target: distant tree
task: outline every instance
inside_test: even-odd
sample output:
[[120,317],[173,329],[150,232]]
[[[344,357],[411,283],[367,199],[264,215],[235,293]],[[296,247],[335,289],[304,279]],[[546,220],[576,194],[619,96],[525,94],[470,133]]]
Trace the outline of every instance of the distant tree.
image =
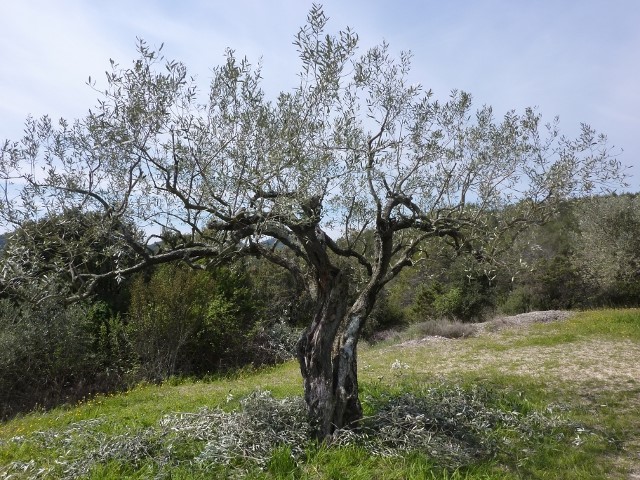
[[638,304],[640,291],[640,195],[625,194],[619,196],[613,195],[590,198],[579,203],[576,208],[580,232],[575,236],[576,252],[573,258],[573,263],[587,281],[601,297],[603,302],[611,304]]
[[126,303],[119,284],[120,277],[116,278],[105,274],[131,265],[135,256],[123,239],[122,232],[141,238],[133,224],[125,225],[122,217],[107,215],[98,211],[86,211],[79,208],[72,208],[59,213],[26,221],[4,236],[3,250],[0,254],[0,284],[3,293],[22,301],[37,302],[46,297],[72,297],[86,291],[86,278],[105,275],[91,285],[93,296],[106,302],[116,310],[124,309],[122,303]]
[[559,205],[556,215],[551,221],[533,227],[518,237],[510,253],[508,262],[514,271],[498,275],[495,283],[496,291],[500,298],[498,308],[504,313],[519,313],[535,310],[568,309],[586,306],[584,301],[590,295],[577,268],[573,264],[572,259],[577,247],[575,237],[579,229],[575,211],[581,200],[572,200]]
[[[48,212],[71,208],[100,212],[105,218],[129,220],[150,235],[143,241],[109,222],[138,262],[103,273],[78,272],[87,293],[101,278],[123,277],[153,264],[182,260],[197,268],[245,256],[257,256],[286,268],[314,300],[312,319],[299,340],[298,354],[307,405],[320,438],[360,420],[362,413],[358,392],[356,352],[360,334],[382,288],[414,261],[424,243],[443,238],[451,249],[485,260],[499,258],[505,235],[512,237],[532,223],[546,221],[562,199],[591,192],[620,180],[620,165],[606,144],[606,138],[585,125],[575,141],[559,135],[557,121],[545,126],[532,108],[496,120],[489,106],[472,112],[470,95],[456,90],[445,103],[434,100],[431,92],[410,81],[410,53],[392,56],[386,43],[356,55],[358,37],[349,28],[335,35],[325,34],[327,20],[321,8],[315,5],[294,40],[302,62],[298,86],[270,101],[260,88],[261,72],[228,51],[225,65],[215,68],[205,104],[199,103],[197,89],[181,62],[166,61],[141,41],[140,56],[129,69],[113,63],[97,106],[78,122],[55,125],[47,118],[27,121],[25,138],[19,143],[4,143],[0,173],[4,186],[0,214],[5,221],[20,226]],[[173,241],[152,252],[148,246],[162,241],[170,233]],[[493,216],[507,205],[509,214]],[[368,230],[373,242],[362,240]]]

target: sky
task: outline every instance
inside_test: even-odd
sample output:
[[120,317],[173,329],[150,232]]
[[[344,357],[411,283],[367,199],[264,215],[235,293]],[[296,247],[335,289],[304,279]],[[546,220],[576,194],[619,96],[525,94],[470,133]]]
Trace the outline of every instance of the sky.
[[[534,106],[549,122],[558,114],[562,131],[569,136],[576,136],[583,122],[606,134],[630,173],[627,190],[640,193],[640,0],[328,0],[321,3],[330,19],[329,30],[335,32],[348,26],[358,33],[362,50],[386,40],[394,53],[410,50],[413,55],[412,79],[433,91],[436,98],[445,100],[453,88],[472,93],[476,107],[492,105],[497,115]],[[0,141],[20,138],[26,116],[75,119],[82,116],[96,104],[97,93],[85,84],[89,76],[105,86],[104,73],[109,67],[109,58],[125,66],[136,58],[136,36],[157,47],[164,43],[164,56],[184,62],[205,90],[211,78],[211,68],[222,63],[226,47],[255,64],[262,60],[265,91],[271,96],[295,86],[299,64],[293,42],[294,35],[304,23],[312,2],[305,0],[236,0],[230,1],[170,0],[0,0]]]

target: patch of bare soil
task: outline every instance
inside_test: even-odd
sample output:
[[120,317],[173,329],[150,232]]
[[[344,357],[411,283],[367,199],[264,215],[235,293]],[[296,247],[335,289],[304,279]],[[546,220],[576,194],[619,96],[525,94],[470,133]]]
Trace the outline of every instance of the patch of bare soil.
[[510,316],[504,316],[498,317],[486,322],[475,325],[479,333],[488,332],[495,332],[507,328],[514,328],[526,326],[536,323],[546,323],[568,319],[575,314],[575,312],[559,310],[550,310],[548,311],[539,311],[531,312]]
[[[488,321],[471,325],[470,326],[474,336],[485,333],[495,333],[508,328],[515,329],[526,327],[534,323],[545,323],[564,320],[574,315],[574,312],[558,310],[551,310],[547,311],[539,311],[531,312],[510,316],[501,316]],[[448,337],[430,335],[419,339],[414,339],[403,342],[396,345],[398,347],[414,346],[426,343],[440,342],[450,340]]]

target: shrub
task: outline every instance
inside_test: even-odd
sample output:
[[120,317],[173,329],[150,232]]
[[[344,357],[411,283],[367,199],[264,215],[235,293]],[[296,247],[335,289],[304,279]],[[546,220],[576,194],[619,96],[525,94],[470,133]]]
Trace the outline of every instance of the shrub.
[[403,335],[410,338],[421,338],[429,336],[434,336],[448,338],[464,338],[475,334],[476,328],[471,324],[458,321],[442,320],[428,320],[428,321],[412,324]]
[[292,327],[283,320],[279,320],[271,324],[265,323],[260,324],[255,330],[252,336],[251,349],[254,365],[263,365],[274,364],[286,361],[295,358],[297,343],[300,337],[301,329]]
[[174,375],[199,375],[249,362],[244,348],[251,340],[250,334],[256,321],[253,305],[243,275],[227,269],[212,271],[194,270],[183,265],[161,265],[148,279],[139,276],[132,285],[128,331],[134,352],[139,360],[140,375],[147,380],[160,381]]
[[130,366],[128,352],[122,338],[123,326],[118,317],[110,317],[107,311],[99,311],[99,305],[91,309],[83,303],[66,307],[51,300],[34,305],[18,305],[8,299],[0,300],[0,417],[4,418],[37,406],[50,407],[66,401],[72,401],[94,393],[112,390],[122,386]]
[[577,271],[571,264],[570,256],[557,255],[548,259],[539,259],[534,262],[531,271],[519,277],[506,293],[503,300],[499,304],[498,309],[504,314],[516,314],[539,310],[573,309],[578,307],[593,306],[599,303],[597,299],[597,293],[580,278]]
[[454,287],[449,290],[435,296],[432,307],[436,317],[439,318],[446,318],[451,319],[456,318],[460,318],[460,312],[461,314],[463,309],[462,296],[462,292],[460,288]]
[[444,285],[439,282],[431,282],[423,285],[419,288],[411,310],[411,317],[416,321],[447,319],[451,320],[472,321],[482,320],[487,312],[493,309],[493,300],[492,293],[479,281],[465,283],[461,285]]
[[532,311],[533,302],[530,294],[525,287],[519,286],[514,288],[499,305],[499,311],[504,314],[511,315]]

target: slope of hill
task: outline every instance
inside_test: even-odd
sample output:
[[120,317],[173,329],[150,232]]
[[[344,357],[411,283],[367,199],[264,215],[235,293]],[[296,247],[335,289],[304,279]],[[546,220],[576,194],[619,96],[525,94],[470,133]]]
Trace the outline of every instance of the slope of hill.
[[327,446],[307,442],[299,374],[295,363],[203,382],[173,381],[160,386],[144,385],[124,394],[98,398],[49,412],[30,414],[0,425],[0,478],[381,478],[504,479],[527,478],[634,479],[640,472],[640,363],[640,310],[612,310],[569,314],[550,312],[498,319],[482,325],[473,337],[460,340],[429,337],[362,348],[360,362],[361,394],[367,417],[360,431],[340,434]]

